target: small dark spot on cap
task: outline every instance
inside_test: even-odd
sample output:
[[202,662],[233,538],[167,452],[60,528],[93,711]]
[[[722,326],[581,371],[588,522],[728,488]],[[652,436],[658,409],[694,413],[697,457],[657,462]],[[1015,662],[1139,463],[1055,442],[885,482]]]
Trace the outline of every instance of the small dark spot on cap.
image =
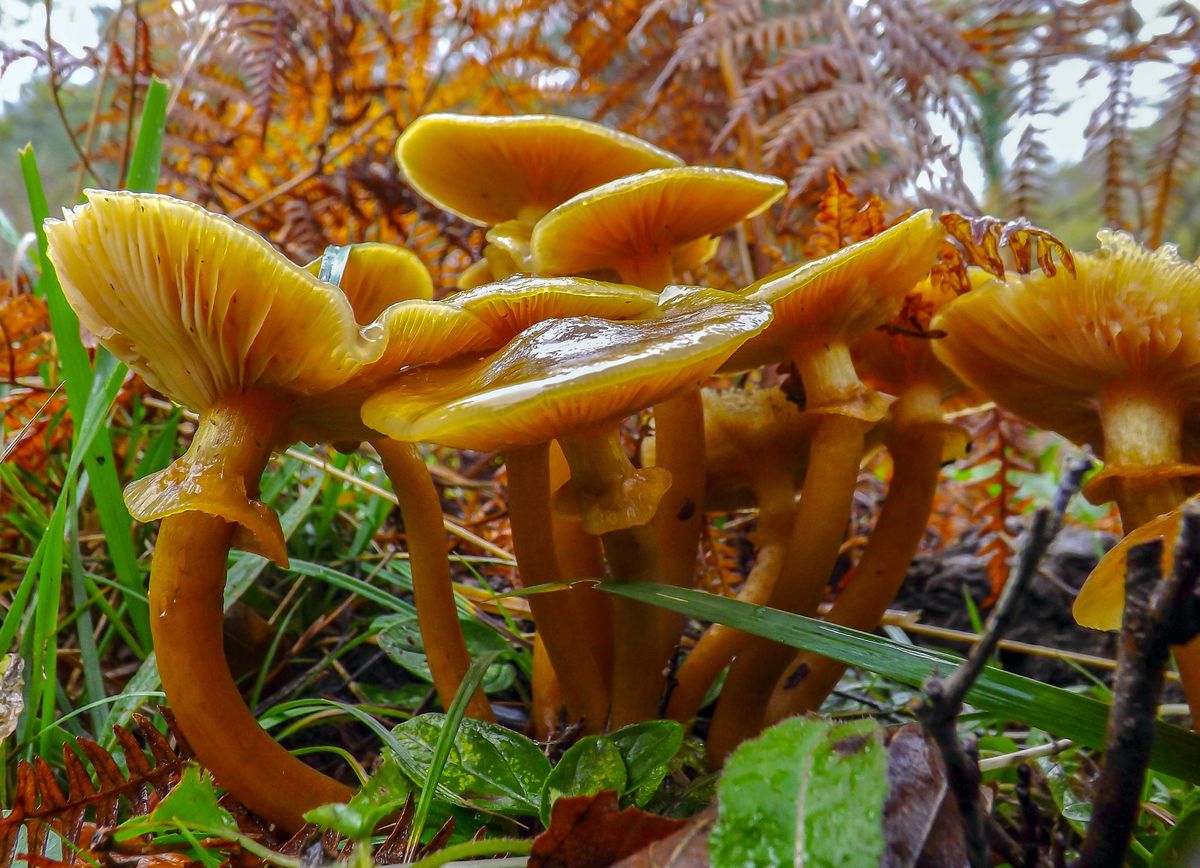
[[784,685],[785,689],[793,689],[800,685],[810,672],[810,666],[806,663],[802,662],[790,673]]
[[680,507],[677,514],[678,521],[686,521],[694,516],[696,508],[695,501],[687,497]]

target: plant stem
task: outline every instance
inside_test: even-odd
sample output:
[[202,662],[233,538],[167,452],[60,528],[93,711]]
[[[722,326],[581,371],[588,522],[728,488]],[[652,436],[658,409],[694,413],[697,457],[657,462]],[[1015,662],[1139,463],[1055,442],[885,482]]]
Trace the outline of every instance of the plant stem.
[[[372,443],[392,484],[403,520],[409,552],[418,623],[430,668],[442,707],[448,708],[470,663],[454,597],[442,515],[441,501],[417,444],[381,439]],[[481,720],[494,721],[490,705],[482,690],[477,690],[468,706],[467,714]]]
[[[571,597],[573,591],[565,590],[531,596],[527,598],[549,659],[558,678],[569,713],[575,719],[583,720],[587,731],[595,732],[603,728],[608,714],[608,698],[605,680],[590,647],[580,638],[588,635],[587,627]],[[509,511],[514,547],[522,586],[527,588],[563,581],[550,531],[552,527],[548,462],[548,444],[509,450],[505,456],[508,473]]]
[[429,855],[412,864],[412,868],[435,868],[457,860],[469,859],[473,857],[506,854],[524,855],[531,852],[534,844],[532,839],[485,838],[480,840],[465,841],[445,848]]
[[[763,604],[770,596],[777,582],[793,524],[795,509],[795,490],[790,478],[774,467],[763,482],[756,487],[759,510],[755,535],[756,551],[755,563],[738,593],[737,600],[754,604]],[[699,710],[708,690],[719,674],[742,648],[748,635],[722,624],[712,624],[704,633],[685,660],[677,675],[677,684],[671,695],[666,716],[684,723],[690,721]]]
[[[887,496],[863,554],[846,587],[840,592],[824,620],[863,631],[875,629],[898,591],[923,537],[933,505],[941,463],[944,435],[936,426],[918,425],[890,436],[888,444],[893,459],[894,469]],[[801,653],[776,688],[767,712],[767,723],[816,710],[837,683],[846,668],[845,664],[810,653]]]
[[[679,587],[691,587],[696,571],[697,555],[705,518],[704,494],[706,471],[706,461],[703,405],[699,389],[691,389],[654,407],[656,446],[656,464],[671,472],[671,485],[661,502],[652,524],[658,539],[659,562],[657,579],[664,584]],[[664,610],[659,610],[661,648],[654,659],[670,658],[679,642],[684,622],[683,616]]]
[[150,578],[151,623],[159,672],[166,695],[182,732],[202,763],[212,771],[217,781],[254,812],[292,833],[304,825],[303,813],[322,804],[348,801],[353,790],[302,763],[271,738],[248,710],[229,672],[223,649],[223,593],[227,558],[235,525],[202,513],[188,512],[165,518],[160,526]]
[[[813,615],[822,599],[838,555],[858,475],[868,422],[831,412],[823,416],[812,435],[808,467],[782,571],[768,605],[794,614]],[[741,742],[757,733],[763,725],[767,704],[777,681],[791,661],[794,653],[789,647],[753,636],[734,662],[717,707],[709,737],[708,754],[718,764]]]

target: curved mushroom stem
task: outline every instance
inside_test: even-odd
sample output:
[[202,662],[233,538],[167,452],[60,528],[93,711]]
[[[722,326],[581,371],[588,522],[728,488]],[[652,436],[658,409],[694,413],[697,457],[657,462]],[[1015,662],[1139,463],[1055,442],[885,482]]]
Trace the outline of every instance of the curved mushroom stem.
[[[587,641],[588,629],[580,607],[572,597],[574,589],[529,596],[528,601],[549,659],[557,676],[570,716],[584,721],[586,731],[595,732],[603,729],[608,713],[608,692],[605,678]],[[521,583],[525,588],[562,581],[563,575],[558,562],[553,538],[547,444],[508,450],[507,455],[510,524]]]
[[158,668],[166,696],[182,731],[201,762],[212,771],[218,783],[256,813],[292,834],[304,824],[303,813],[328,802],[347,802],[354,791],[295,758],[262,729],[245,704],[230,675],[222,644],[223,596],[228,555],[235,526],[213,516],[188,511],[162,520],[156,543],[149,588],[152,631]]
[[[659,623],[655,607],[618,597],[613,602],[613,665],[610,725],[613,729],[657,716],[665,684],[665,670],[669,661],[658,656],[661,650]],[[613,499],[637,497],[636,473],[620,442],[616,427],[605,426],[594,431],[573,434],[560,440],[571,469],[573,485],[577,492],[606,493]],[[622,581],[656,581],[659,561],[656,535],[646,523],[628,526],[602,533],[601,538],[612,578]]]
[[[441,501],[417,444],[381,439],[372,443],[392,484],[404,524],[409,553],[418,624],[436,689],[443,708],[449,707],[470,664],[470,659],[463,636],[454,595],[446,542]],[[466,714],[477,719],[494,721],[492,710],[482,689],[477,689],[468,704]]]
[[[151,624],[158,670],[167,699],[187,740],[218,782],[254,812],[292,833],[303,825],[303,813],[324,803],[348,801],[353,791],[295,758],[263,730],[246,706],[230,674],[223,648],[223,597],[228,555],[239,526],[207,513],[187,510],[164,517],[157,537],[149,584]],[[277,402],[266,396],[243,393],[203,413],[190,451],[206,455],[205,467],[197,472],[221,479],[229,490],[240,490],[247,499],[257,496],[259,478],[271,453],[284,412]]]
[[[836,598],[825,621],[859,630],[874,630],[899,590],[924,535],[932,509],[942,460],[944,433],[937,428],[920,425],[892,433],[887,442],[895,465],[888,493],[864,552],[847,585]],[[846,664],[803,651],[776,687],[767,711],[766,723],[773,723],[785,717],[817,710],[846,670]]]
[[[698,550],[705,519],[704,495],[706,463],[703,403],[698,389],[692,389],[654,407],[656,439],[656,463],[671,473],[671,486],[661,502],[652,524],[657,535],[660,559],[658,581],[676,587],[690,587],[694,581]],[[661,608],[659,612],[661,651],[655,658],[672,657],[679,642],[684,622],[684,617]]]
[[[795,490],[788,476],[775,472],[756,488],[759,509],[756,532],[756,555],[754,565],[737,595],[737,600],[754,604],[764,604],[773,592],[779,576],[791,531],[795,512]],[[677,684],[671,695],[667,710],[667,716],[683,723],[690,721],[698,712],[709,689],[720,673],[741,649],[747,637],[745,633],[721,624],[713,624],[705,632],[686,658],[677,675]]]
[[[823,598],[839,552],[857,480],[868,423],[850,416],[827,414],[813,431],[808,467],[781,575],[768,602],[771,607],[799,614],[812,616]],[[718,764],[742,741],[756,734],[763,725],[767,704],[777,681],[791,661],[794,650],[761,637],[750,637],[731,667],[715,713],[707,747],[710,758]]]

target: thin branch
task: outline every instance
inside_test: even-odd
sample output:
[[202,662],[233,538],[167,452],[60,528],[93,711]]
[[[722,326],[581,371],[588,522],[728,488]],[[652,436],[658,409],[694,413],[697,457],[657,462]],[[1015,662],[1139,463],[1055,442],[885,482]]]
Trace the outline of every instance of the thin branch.
[[1104,765],[1096,782],[1091,822],[1076,866],[1092,868],[1123,865],[1141,807],[1141,796],[1153,741],[1158,698],[1162,688],[1171,646],[1185,644],[1200,631],[1196,616],[1200,603],[1196,592],[1200,571],[1200,505],[1185,506],[1172,574],[1161,582],[1162,539],[1155,539],[1128,551],[1124,609],[1118,669],[1109,721]]
[[967,659],[948,679],[930,678],[924,685],[925,697],[915,712],[928,736],[938,745],[945,763],[948,783],[955,797],[965,828],[968,855],[972,868],[985,868],[991,864],[990,851],[996,837],[994,827],[978,799],[981,776],[976,753],[963,745],[957,734],[956,723],[967,694],[996,650],[1002,636],[1014,619],[1019,601],[1039,571],[1040,562],[1060,528],[1070,499],[1079,489],[1083,476],[1093,464],[1089,456],[1071,462],[1063,476],[1052,507],[1038,509],[1034,514],[1013,572],[987,622],[978,644],[974,646]]

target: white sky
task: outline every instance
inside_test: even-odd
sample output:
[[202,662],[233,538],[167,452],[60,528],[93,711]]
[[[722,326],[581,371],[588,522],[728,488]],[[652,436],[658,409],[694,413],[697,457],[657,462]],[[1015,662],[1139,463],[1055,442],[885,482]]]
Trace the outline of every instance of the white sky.
[[[1102,78],[1080,83],[1085,66],[1080,60],[1057,64],[1050,76],[1051,94],[1064,102],[1065,109],[1058,115],[1045,115],[1036,119],[1038,126],[1045,130],[1043,138],[1054,158],[1064,162],[1077,162],[1083,154],[1083,132],[1091,114],[1105,96],[1107,84]],[[53,0],[53,37],[71,52],[78,54],[96,39],[99,19],[92,8],[116,6],[115,0]],[[45,10],[42,2],[29,3],[24,0],[0,0],[0,41],[11,43],[29,39],[40,43],[44,40]],[[33,75],[34,61],[26,60],[12,65],[0,79],[0,113],[4,102],[18,100],[21,86]],[[1162,94],[1162,72],[1143,65],[1133,83],[1134,94],[1152,101]],[[1165,0],[1133,0],[1133,5],[1147,23],[1144,35],[1163,29],[1166,23],[1157,14],[1166,4]],[[982,172],[975,154],[965,154],[964,169],[970,187],[979,192],[983,185]],[[1017,128],[1006,140],[1002,148],[1007,158],[1013,157],[1021,130]],[[1143,109],[1140,115],[1135,115],[1135,123],[1147,123],[1152,115],[1149,109]]]

